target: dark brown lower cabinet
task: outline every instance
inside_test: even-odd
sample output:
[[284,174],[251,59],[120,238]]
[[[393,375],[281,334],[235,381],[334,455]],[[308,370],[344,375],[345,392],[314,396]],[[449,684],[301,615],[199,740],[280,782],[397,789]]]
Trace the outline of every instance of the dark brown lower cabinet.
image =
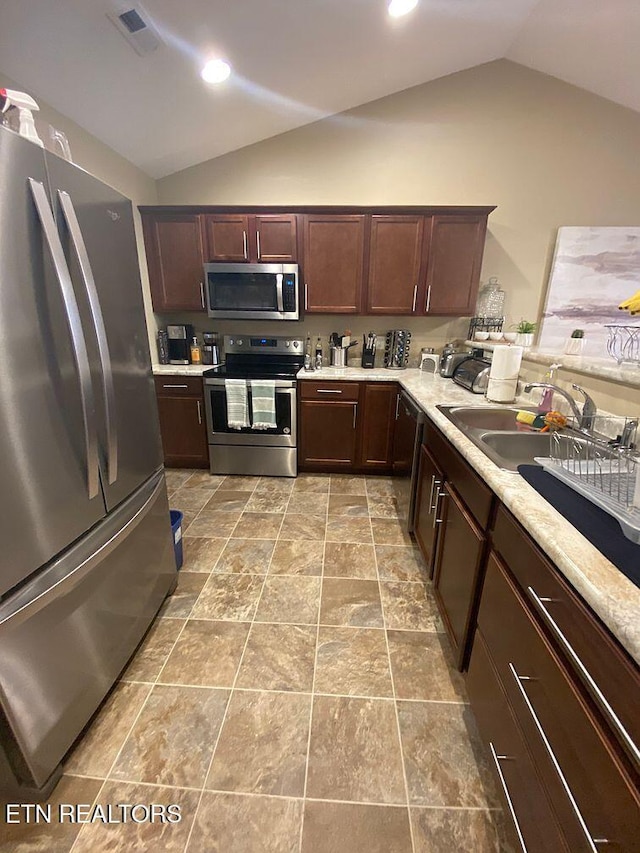
[[436,523],[435,506],[437,496],[443,484],[443,474],[425,445],[421,445],[418,479],[418,487],[416,499],[415,536],[425,561],[430,577],[432,576],[435,564],[437,537],[439,527]]
[[434,592],[460,668],[465,666],[474,613],[486,538],[456,492],[446,481],[435,496],[434,503],[435,524],[441,526],[439,543],[434,574]]
[[493,665],[482,634],[477,632],[466,680],[467,690],[471,698],[473,711],[489,762],[496,777],[497,785],[503,796],[507,825],[514,850],[544,853],[570,851],[563,837],[548,797],[540,780],[524,739],[516,722]]
[[396,383],[376,383],[305,380],[299,383],[300,402],[299,411],[299,448],[298,459],[300,470],[360,472],[373,471],[391,474],[393,463],[393,447],[395,416],[398,387]]
[[300,434],[299,457],[303,466],[320,467],[353,468],[356,460],[357,417],[358,401],[302,400],[300,404]]
[[177,376],[156,376],[155,381],[165,466],[170,467],[199,468],[209,468],[208,442],[206,429],[203,385],[202,380]]
[[396,383],[361,383],[360,396],[361,406],[360,443],[359,464],[363,469],[389,469],[393,463],[394,422],[399,390]]
[[[478,617],[478,632],[470,661],[468,686],[470,698],[485,740],[498,739],[498,726],[493,728],[484,711],[488,704],[505,704],[516,722],[564,839],[565,849],[578,853],[599,849],[627,851],[636,851],[640,834],[640,803],[637,768],[620,752],[609,728],[593,704],[591,695],[580,681],[572,660],[554,647],[516,580],[497,554],[492,552],[488,562]],[[528,851],[563,849],[539,843],[534,835],[525,835],[525,813],[515,808],[515,817],[524,835],[525,847]],[[518,803],[517,786],[510,794],[513,804]],[[495,675],[492,683],[486,674],[490,663]]]

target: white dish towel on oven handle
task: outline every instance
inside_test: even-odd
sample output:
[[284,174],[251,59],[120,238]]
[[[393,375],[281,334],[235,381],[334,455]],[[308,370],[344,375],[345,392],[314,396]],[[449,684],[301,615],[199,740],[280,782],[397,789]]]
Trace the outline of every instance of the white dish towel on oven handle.
[[272,380],[251,380],[252,408],[252,428],[256,430],[266,430],[277,428],[275,398],[275,382]]
[[242,379],[225,379],[226,404],[227,408],[227,423],[229,428],[238,430],[249,427],[247,383]]

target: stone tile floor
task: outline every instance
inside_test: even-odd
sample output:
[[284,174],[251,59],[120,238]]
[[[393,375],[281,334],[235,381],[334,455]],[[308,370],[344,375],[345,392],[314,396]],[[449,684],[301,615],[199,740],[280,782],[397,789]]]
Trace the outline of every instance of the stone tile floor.
[[183,820],[177,823],[0,826],[0,852],[157,851],[235,853],[483,853],[509,849],[503,839],[502,811],[479,743],[461,675],[456,672],[420,556],[402,527],[407,498],[398,480],[376,477],[301,475],[295,480],[243,477],[211,477],[208,473],[173,470],[166,472],[171,506],[184,511],[184,564],[176,593],[169,599],[109,697],[69,757],[51,802],[179,804]]

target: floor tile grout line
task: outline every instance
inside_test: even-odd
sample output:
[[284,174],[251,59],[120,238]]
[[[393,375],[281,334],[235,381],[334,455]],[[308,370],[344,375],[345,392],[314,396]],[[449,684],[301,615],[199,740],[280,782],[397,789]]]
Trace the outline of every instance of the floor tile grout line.
[[[302,812],[300,826],[299,843],[298,848],[300,853],[302,853],[303,838],[305,815],[305,804],[307,793],[311,740],[313,720],[313,713],[315,697],[315,683],[316,679],[320,632],[322,601],[327,540],[326,536],[328,520],[329,504],[330,497],[328,498],[325,514],[325,535],[323,540],[322,559],[322,571],[320,577],[320,584],[317,615],[316,638],[314,656],[314,664],[311,689],[311,695],[309,717],[309,727],[306,753],[305,772],[302,801]],[[331,482],[329,478],[329,491]]]
[[[405,794],[405,802],[407,810],[412,851],[415,853],[416,848],[410,810],[410,800],[408,780],[403,747],[402,735],[399,717],[398,704],[387,630],[387,618],[382,597],[382,591],[378,561],[377,552],[374,546],[374,556],[383,621],[385,642],[390,676],[397,736],[401,762]],[[371,525],[372,529],[373,536],[373,525]]]
[[[91,804],[91,810],[93,810],[93,807],[99,802],[100,796],[104,788],[107,783],[107,779],[95,779],[98,781],[102,781]],[[86,824],[81,826],[76,836],[75,837],[71,846],[69,849],[69,853],[72,853],[73,849],[75,848],[79,838]],[[92,778],[97,778],[95,777],[89,777]]]

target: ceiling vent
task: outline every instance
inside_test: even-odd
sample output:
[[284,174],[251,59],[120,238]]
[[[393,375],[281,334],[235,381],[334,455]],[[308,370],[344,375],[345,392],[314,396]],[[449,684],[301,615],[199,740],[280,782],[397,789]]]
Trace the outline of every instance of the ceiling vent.
[[151,22],[147,13],[140,5],[132,6],[128,3],[122,3],[116,2],[114,10],[107,12],[107,16],[140,56],[145,56],[157,49],[161,43],[161,39],[157,30]]

